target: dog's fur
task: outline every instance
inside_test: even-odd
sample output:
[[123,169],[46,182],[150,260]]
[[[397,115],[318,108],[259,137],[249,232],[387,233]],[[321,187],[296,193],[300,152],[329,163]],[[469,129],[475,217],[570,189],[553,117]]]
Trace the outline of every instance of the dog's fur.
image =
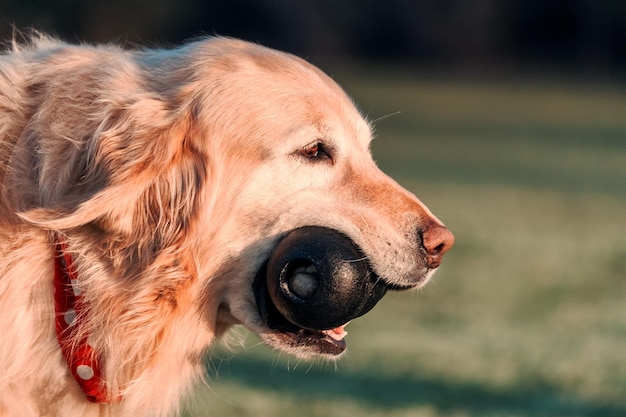
[[[441,237],[437,250],[443,254],[453,238],[427,208],[378,169],[369,154],[371,130],[344,92],[322,72],[296,57],[240,41],[221,38],[203,39],[174,50],[124,50],[115,46],[73,46],[40,35],[26,44],[15,44],[0,59],[0,310],[0,416],[162,416],[175,412],[182,396],[202,374],[202,361],[208,346],[234,324],[243,324],[273,346],[301,356],[316,354],[315,349],[288,342],[280,332],[268,328],[257,311],[251,280],[282,235],[301,225],[320,225],[339,230],[350,237],[367,255],[370,266],[384,281],[401,288],[423,286],[439,263],[433,260],[425,233],[434,228]],[[118,404],[89,404],[67,369],[54,332],[53,287],[54,235],[64,236],[79,273],[88,311],[83,324],[92,344],[106,359],[104,373],[109,391],[124,396]],[[312,144],[320,143],[317,156]]]

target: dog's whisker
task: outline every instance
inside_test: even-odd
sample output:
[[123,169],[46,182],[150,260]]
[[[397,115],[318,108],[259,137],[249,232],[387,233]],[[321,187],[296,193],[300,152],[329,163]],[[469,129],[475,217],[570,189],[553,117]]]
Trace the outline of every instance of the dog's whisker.
[[402,111],[397,111],[382,116],[370,121],[370,124],[375,127],[380,122],[389,118],[399,115],[403,113]]
[[364,261],[366,261],[370,258],[367,256],[363,256],[363,257],[355,259],[347,259],[343,260],[343,262],[348,263],[356,263]]

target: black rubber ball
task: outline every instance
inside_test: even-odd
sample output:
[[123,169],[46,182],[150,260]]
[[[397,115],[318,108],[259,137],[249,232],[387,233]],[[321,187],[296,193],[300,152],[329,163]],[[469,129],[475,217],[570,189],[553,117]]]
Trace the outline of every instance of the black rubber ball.
[[353,242],[343,234],[332,229],[315,226],[308,226],[294,230],[281,240],[268,261],[266,281],[269,295],[274,306],[287,320],[301,328],[313,330],[326,330],[336,328],[369,311],[386,292],[386,287],[370,269],[363,255]]

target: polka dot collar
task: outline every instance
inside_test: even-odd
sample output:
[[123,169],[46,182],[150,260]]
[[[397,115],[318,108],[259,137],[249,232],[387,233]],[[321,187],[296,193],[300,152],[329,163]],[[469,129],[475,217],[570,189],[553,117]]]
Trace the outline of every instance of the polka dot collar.
[[85,394],[88,400],[92,402],[110,402],[107,393],[107,389],[101,374],[102,359],[89,343],[87,335],[79,331],[85,314],[85,307],[79,280],[72,256],[67,251],[67,244],[57,239],[55,251],[54,278],[54,287],[56,330],[58,341],[71,373]]

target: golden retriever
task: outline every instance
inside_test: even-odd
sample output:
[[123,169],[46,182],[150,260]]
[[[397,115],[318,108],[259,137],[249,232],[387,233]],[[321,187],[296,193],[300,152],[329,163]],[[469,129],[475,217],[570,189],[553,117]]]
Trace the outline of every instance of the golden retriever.
[[426,284],[455,238],[418,199],[376,168],[370,153],[371,128],[344,92],[324,73],[297,57],[238,40],[219,38],[200,39],[173,50],[125,50],[116,46],[71,45],[38,35],[26,43],[15,43],[0,58],[0,302],[0,416],[171,416],[194,382],[201,378],[206,348],[232,326],[240,323],[272,346],[303,357],[339,357],[345,348],[345,323],[369,310],[387,289],[413,289]]

